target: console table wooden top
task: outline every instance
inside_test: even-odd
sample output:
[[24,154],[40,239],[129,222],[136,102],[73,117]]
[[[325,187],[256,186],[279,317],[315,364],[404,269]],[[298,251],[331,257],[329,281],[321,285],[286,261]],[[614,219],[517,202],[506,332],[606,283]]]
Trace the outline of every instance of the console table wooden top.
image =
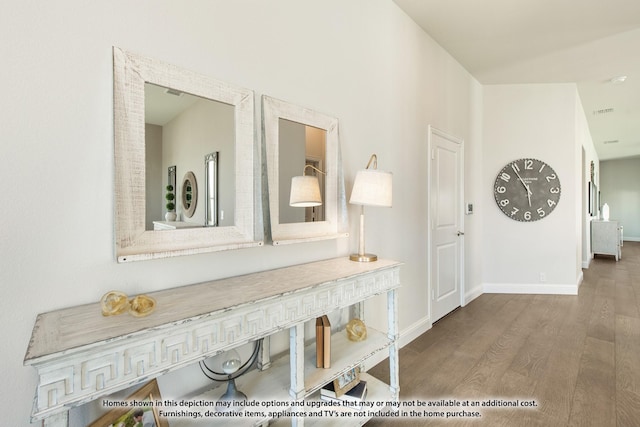
[[195,319],[226,311],[309,289],[342,279],[399,266],[399,261],[381,260],[369,263],[354,262],[345,257],[298,265],[169,289],[147,294],[157,300],[156,310],[147,317],[137,318],[125,312],[119,315],[106,317],[102,315],[100,303],[87,304],[41,314],[37,317],[24,361],[25,365],[42,362],[53,356],[68,352],[74,349],[95,346],[120,338],[132,338],[137,334],[153,329],[189,322]]

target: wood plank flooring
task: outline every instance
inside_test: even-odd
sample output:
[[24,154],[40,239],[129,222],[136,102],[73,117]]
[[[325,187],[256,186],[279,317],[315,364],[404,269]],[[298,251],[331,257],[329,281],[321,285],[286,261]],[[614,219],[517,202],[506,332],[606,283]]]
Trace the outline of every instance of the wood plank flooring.
[[[559,426],[640,427],[640,242],[625,242],[622,259],[617,263],[613,257],[597,256],[584,273],[584,281],[577,296],[485,294],[437,322],[433,328],[400,350],[400,380],[401,400],[436,401],[442,399],[455,399],[472,403],[497,399],[501,401],[535,401],[537,406],[530,409],[519,407],[468,407],[454,409],[481,412],[481,418],[456,417],[448,420],[433,417],[409,418],[381,418],[368,421],[366,427],[445,425],[449,427],[466,426]],[[386,360],[369,371],[388,382],[388,364]],[[424,415],[424,410],[452,411],[452,408],[400,408],[405,411],[414,410]]]

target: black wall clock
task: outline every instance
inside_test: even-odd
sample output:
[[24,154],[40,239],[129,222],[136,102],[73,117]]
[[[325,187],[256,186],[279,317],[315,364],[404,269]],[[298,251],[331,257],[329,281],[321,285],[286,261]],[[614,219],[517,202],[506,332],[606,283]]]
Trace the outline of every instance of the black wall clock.
[[539,220],[549,215],[556,207],[560,199],[561,187],[559,178],[555,171],[545,162],[535,159],[526,158],[513,161],[503,167],[496,177],[494,188],[494,195],[497,205],[505,215],[514,220],[528,222]]

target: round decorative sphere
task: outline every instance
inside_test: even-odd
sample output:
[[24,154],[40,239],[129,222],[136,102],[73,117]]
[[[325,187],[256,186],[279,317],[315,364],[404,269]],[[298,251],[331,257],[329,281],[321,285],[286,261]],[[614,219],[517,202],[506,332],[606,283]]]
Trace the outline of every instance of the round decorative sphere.
[[241,360],[239,355],[236,350],[231,350],[225,353],[226,359],[222,363],[222,368],[223,372],[229,375],[237,371],[241,366]]

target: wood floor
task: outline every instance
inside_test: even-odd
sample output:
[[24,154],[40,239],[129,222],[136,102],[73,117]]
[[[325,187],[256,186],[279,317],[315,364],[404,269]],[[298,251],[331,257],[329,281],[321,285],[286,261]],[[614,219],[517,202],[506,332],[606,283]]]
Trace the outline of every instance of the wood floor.
[[[536,408],[441,407],[401,408],[406,411],[478,411],[483,416],[475,419],[460,417],[444,421],[434,418],[374,419],[366,423],[367,427],[442,425],[451,426],[553,426],[640,427],[640,242],[625,242],[622,261],[617,262],[611,257],[596,257],[588,270],[584,270],[584,281],[577,296],[484,294],[465,307],[457,310],[436,323],[433,328],[400,350],[400,374],[401,400],[437,401],[443,399],[455,399],[472,403],[492,400],[507,401],[536,401]],[[388,363],[380,363],[369,372],[388,381]]]

